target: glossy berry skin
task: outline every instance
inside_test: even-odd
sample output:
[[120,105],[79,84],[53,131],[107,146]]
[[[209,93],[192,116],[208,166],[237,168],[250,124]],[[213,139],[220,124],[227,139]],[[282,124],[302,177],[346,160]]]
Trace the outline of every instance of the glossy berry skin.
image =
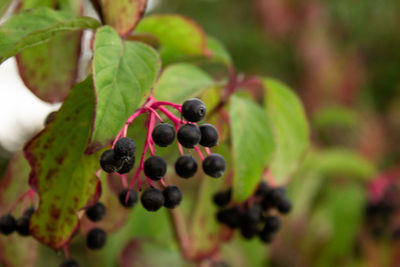
[[30,219],[31,218],[27,216],[23,216],[17,220],[16,223],[16,229],[19,235],[24,236],[29,236],[30,234],[29,225]]
[[119,174],[123,174],[128,173],[133,169],[135,162],[135,157],[131,157],[131,158],[123,162],[122,168],[118,171]]
[[201,136],[200,145],[204,146],[205,147],[213,147],[217,145],[218,143],[218,137],[219,137],[217,129],[212,125],[210,124],[203,124],[198,128],[200,128]]
[[128,192],[128,189],[124,189],[119,195],[119,200],[122,206],[129,208],[133,207],[138,201],[138,195],[136,191],[132,189],[130,190],[129,191],[129,195],[127,200],[126,201],[126,196]]
[[213,201],[216,205],[220,207],[224,207],[224,206],[228,205],[231,199],[231,189],[228,190],[223,192],[219,192],[214,195],[213,197]]
[[111,150],[108,150],[104,151],[100,158],[100,164],[103,170],[108,173],[112,173],[116,172],[120,170],[123,164],[123,161],[119,159],[117,159],[115,155],[113,150],[109,149]]
[[91,221],[95,222],[99,221],[103,219],[106,213],[106,209],[104,205],[102,203],[98,202],[97,203],[89,207],[86,211],[86,215]]
[[172,144],[175,138],[176,134],[175,130],[173,126],[167,123],[161,123],[156,126],[153,131],[152,134],[153,141],[159,146],[162,147],[166,147],[171,144]]
[[194,176],[197,171],[198,168],[197,163],[193,157],[189,155],[183,155],[179,157],[175,163],[175,170],[178,175],[179,176],[183,178],[189,178]]
[[202,167],[204,172],[208,175],[212,177],[217,178],[222,176],[224,172],[226,167],[226,163],[224,159],[221,155],[214,153],[206,157],[203,162]]
[[90,230],[87,236],[86,244],[89,249],[96,250],[101,249],[105,244],[107,237],[105,231],[99,228],[94,228]]
[[198,126],[197,126],[193,124],[185,124],[179,128],[177,135],[177,138],[179,142],[183,147],[188,148],[193,148],[200,142],[201,138],[201,132]]
[[8,214],[0,217],[0,233],[5,234],[3,235],[8,235],[15,231],[17,226],[15,218],[10,214]]
[[174,208],[179,205],[182,199],[182,193],[180,189],[176,186],[168,186],[164,189],[163,193],[164,199],[164,206],[171,209]]
[[79,267],[79,264],[73,259],[67,259],[63,261],[60,265],[60,267]]
[[143,193],[141,197],[141,202],[143,206],[146,210],[151,211],[151,212],[156,211],[161,208],[164,204],[164,197],[163,192],[155,188],[150,188],[143,192]]
[[193,122],[197,122],[203,119],[206,114],[206,107],[204,103],[199,99],[195,98],[192,98],[185,101],[182,106],[182,114],[184,118],[188,121]]
[[162,157],[158,156],[154,156],[147,158],[144,164],[144,172],[146,176],[152,180],[157,181],[161,179],[165,174],[167,169],[167,165],[165,161]]
[[132,139],[127,137],[122,137],[124,138],[119,138],[114,147],[114,152],[117,158],[119,159],[123,159],[127,160],[135,156],[136,150],[136,144]]

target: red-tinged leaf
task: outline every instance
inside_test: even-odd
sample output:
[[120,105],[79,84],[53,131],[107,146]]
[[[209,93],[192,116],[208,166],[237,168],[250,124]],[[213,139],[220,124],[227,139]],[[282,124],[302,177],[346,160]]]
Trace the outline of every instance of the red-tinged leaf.
[[40,202],[37,212],[32,216],[30,227],[33,236],[41,242],[55,249],[60,249],[69,239],[78,226],[78,219],[77,212],[98,197],[99,190],[98,181],[95,172],[99,167],[99,154],[83,155],[89,138],[95,99],[92,79],[90,77],[81,83],[75,86],[61,108],[47,127],[30,141],[25,148],[25,154],[31,166],[30,183],[39,194]]
[[49,102],[59,102],[65,99],[70,89],[75,83],[78,69],[78,65],[81,49],[81,38],[82,32],[72,32],[58,35],[48,42],[40,45],[29,48],[21,52],[17,57],[19,72],[26,86],[37,96],[43,100]]
[[172,62],[190,57],[198,57],[211,56],[211,52],[207,47],[207,41],[206,36],[201,26],[189,18],[177,15],[152,15],[146,17],[140,22],[135,30],[138,33],[146,33],[154,35],[159,39],[160,45],[159,51],[164,65]]
[[[8,213],[10,208],[15,200],[16,200],[29,189],[28,179],[29,175],[29,165],[22,153],[18,153],[11,159],[8,166],[3,179],[1,180],[0,187],[0,214]],[[22,266],[27,267],[34,266],[37,256],[37,242],[30,238],[22,238],[16,234],[8,236],[0,235],[0,266],[17,267]],[[22,212],[18,209],[12,214],[18,218]]]
[[146,8],[147,0],[91,0],[95,8],[104,22],[109,25],[116,29],[116,30],[120,36],[125,36],[131,32],[135,27],[139,21],[142,17]]

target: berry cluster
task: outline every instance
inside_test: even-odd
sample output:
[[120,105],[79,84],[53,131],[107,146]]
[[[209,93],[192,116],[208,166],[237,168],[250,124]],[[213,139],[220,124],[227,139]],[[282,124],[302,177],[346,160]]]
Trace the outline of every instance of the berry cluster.
[[33,213],[34,213],[34,209],[35,208],[31,207],[27,209],[26,209],[21,217],[16,220],[12,214],[7,214],[0,217],[0,233],[6,235],[8,235],[16,231],[19,235],[24,236],[29,236],[30,234],[29,225],[30,219]]
[[[224,158],[220,154],[212,153],[208,150],[218,144],[218,131],[212,124],[203,124],[199,126],[196,123],[203,119],[206,113],[206,107],[201,100],[193,98],[184,102],[182,106],[168,102],[159,102],[150,97],[144,107],[135,112],[128,120],[126,124],[114,141],[113,148],[104,152],[100,159],[101,168],[108,173],[118,173],[121,177],[125,188],[119,195],[120,203],[126,208],[132,207],[139,201],[138,193],[132,188],[137,181],[140,191],[141,187],[140,175],[142,171],[150,186],[141,195],[140,200],[144,208],[149,211],[156,211],[163,206],[171,209],[179,205],[182,199],[182,191],[175,185],[166,185],[164,180],[167,170],[167,163],[162,157],[155,155],[155,146],[166,147],[170,145],[177,139],[180,156],[175,163],[175,171],[178,176],[186,179],[194,176],[198,168],[197,162],[191,154],[184,154],[182,147],[189,149],[194,149],[202,160],[202,167],[205,174],[215,178],[221,177],[225,171],[226,165]],[[146,139],[139,166],[133,179],[128,188],[125,174],[134,168],[135,161],[136,143],[131,139],[126,137],[127,128],[137,116],[145,112],[149,112],[148,128]],[[163,106],[173,106],[178,110],[186,121],[176,117]],[[158,114],[157,109],[166,115],[174,125],[164,122]],[[163,190],[154,187],[152,182],[160,182]],[[198,145],[203,146],[207,153],[205,159]],[[148,149],[151,157],[145,158]],[[160,123],[156,125],[155,121],[156,117]]]
[[287,197],[283,187],[279,187],[271,188],[267,183],[263,181],[259,185],[254,195],[246,203],[238,205],[229,205],[231,201],[231,188],[226,191],[219,192],[214,195],[213,201],[220,209],[217,213],[217,220],[232,229],[239,229],[243,237],[247,239],[250,239],[258,235],[261,240],[266,243],[270,243],[273,239],[274,235],[279,229],[281,223],[279,217],[273,214],[273,210],[276,210],[283,214],[287,214],[291,209],[291,202]]

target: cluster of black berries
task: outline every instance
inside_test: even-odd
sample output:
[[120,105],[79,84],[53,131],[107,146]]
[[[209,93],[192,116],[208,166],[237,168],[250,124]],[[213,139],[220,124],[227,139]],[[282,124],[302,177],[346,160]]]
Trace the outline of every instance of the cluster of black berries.
[[115,145],[113,149],[107,150],[101,155],[100,162],[102,169],[108,173],[113,173],[117,172],[120,174],[124,174],[129,172],[133,168],[135,163],[136,143],[132,139],[125,137],[119,138]]
[[287,214],[291,209],[291,203],[285,193],[285,189],[282,187],[277,187],[273,188],[269,187],[267,183],[263,181],[259,185],[254,196],[250,198],[251,200],[246,203],[239,205],[228,205],[231,200],[231,189],[215,194],[213,200],[216,205],[221,208],[217,213],[217,220],[232,229],[239,229],[243,237],[247,239],[251,239],[255,236],[259,236],[262,241],[269,244],[273,238],[275,233],[279,230],[281,222],[278,216],[270,214],[274,208],[283,214]]
[[11,214],[7,214],[0,217],[0,233],[5,234],[3,235],[8,235],[16,231],[19,235],[24,236],[29,236],[30,234],[29,225],[30,219],[33,213],[34,213],[34,209],[35,208],[31,207],[24,211],[23,216],[16,220]]

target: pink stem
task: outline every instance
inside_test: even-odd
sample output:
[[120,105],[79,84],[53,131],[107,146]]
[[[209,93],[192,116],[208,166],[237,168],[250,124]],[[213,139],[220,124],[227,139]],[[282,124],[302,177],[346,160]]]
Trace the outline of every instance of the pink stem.
[[70,257],[69,253],[68,244],[66,244],[63,246],[64,252],[66,259],[69,259]]
[[148,143],[148,148],[149,146],[151,156],[154,156],[155,152],[155,148],[153,139],[152,138],[152,134],[155,124],[155,114],[153,113],[151,113],[150,116],[147,129],[146,143]]
[[160,122],[163,122],[163,120],[160,116],[153,108],[149,107],[150,108],[146,108],[155,115]]
[[162,112],[173,122],[176,127],[177,129],[178,127],[176,126],[178,126],[182,123],[184,123],[181,119],[177,117],[171,112],[164,107],[160,106],[159,109]]
[[139,109],[133,114],[129,117],[126,123],[128,125],[129,125],[140,115],[146,112],[146,109],[145,108],[141,108]]
[[198,146],[195,146],[194,148],[197,153],[202,161],[204,160],[204,157],[201,151]]
[[29,189],[29,190],[22,194],[12,205],[9,211],[9,213],[13,213],[12,212],[21,201],[25,199],[25,196],[26,198],[29,194],[30,196],[30,191],[33,189]]
[[182,145],[178,142],[177,143],[180,155],[184,155],[184,153]]
[[121,178],[122,183],[124,188],[127,188],[128,186],[127,178],[126,174],[123,174],[118,176],[122,177]]
[[160,181],[162,185],[164,188],[167,187],[167,186],[164,180],[162,178]]
[[180,113],[182,109],[182,105],[173,103],[172,102],[162,101],[159,101],[155,102],[152,106],[153,108],[157,108],[157,107],[165,105],[170,106],[176,109],[177,109]]
[[211,152],[209,147],[205,147],[205,150],[208,156],[209,154],[210,156]]

